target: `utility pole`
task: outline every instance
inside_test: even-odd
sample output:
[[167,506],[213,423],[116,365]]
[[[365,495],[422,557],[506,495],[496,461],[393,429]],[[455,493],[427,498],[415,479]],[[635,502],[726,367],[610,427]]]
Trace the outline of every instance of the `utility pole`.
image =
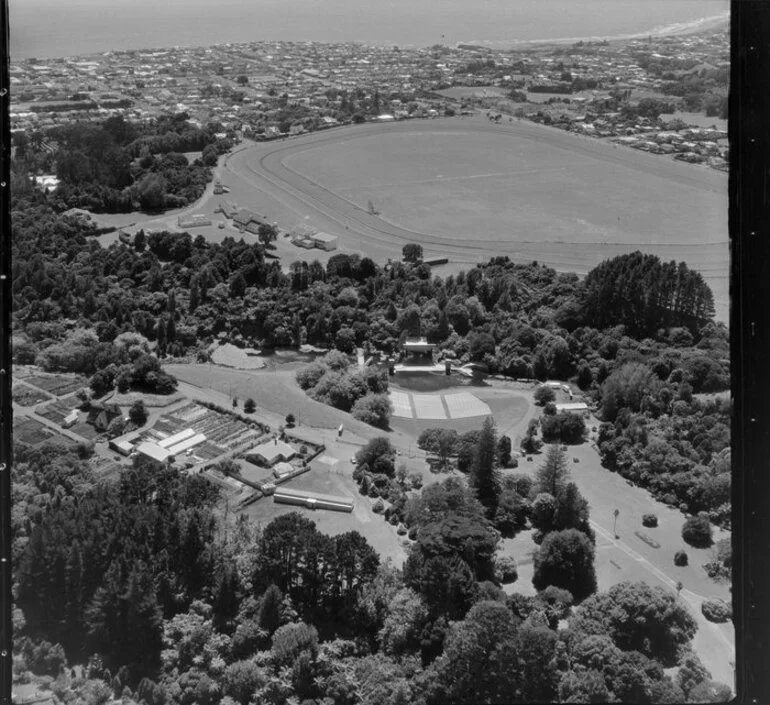
[[616,540],[618,537],[616,529],[617,519],[619,515],[619,510],[615,508],[614,513],[614,520],[613,533]]

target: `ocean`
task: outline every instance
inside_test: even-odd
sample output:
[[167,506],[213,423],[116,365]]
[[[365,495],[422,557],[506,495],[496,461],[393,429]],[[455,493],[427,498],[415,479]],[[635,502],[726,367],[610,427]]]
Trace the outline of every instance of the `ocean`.
[[427,46],[436,44],[483,43],[500,47],[541,40],[561,40],[593,38],[621,38],[682,31],[707,25],[718,16],[729,17],[729,0],[128,0],[9,0],[11,60],[39,57],[75,56],[118,50],[207,45],[268,40],[334,42],[358,41],[376,45]]

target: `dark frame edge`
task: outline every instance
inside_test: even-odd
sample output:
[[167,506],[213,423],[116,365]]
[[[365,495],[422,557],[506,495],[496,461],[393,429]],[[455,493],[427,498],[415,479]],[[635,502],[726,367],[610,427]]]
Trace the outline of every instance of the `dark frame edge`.
[[11,443],[12,419],[10,333],[11,283],[10,171],[10,114],[9,31],[8,0],[0,0],[0,613],[0,698],[3,703],[12,703],[12,665],[13,661],[12,634],[12,595],[11,478],[12,447]]
[[733,596],[736,633],[736,702],[761,703],[770,700],[769,638],[770,592],[767,542],[770,535],[770,515],[763,501],[768,494],[768,459],[770,455],[770,409],[767,392],[770,382],[766,360],[770,330],[767,302],[770,268],[764,263],[770,254],[768,224],[768,188],[770,184],[770,143],[766,126],[770,115],[770,4],[762,0],[731,0],[731,65],[729,111],[730,175],[729,183],[730,279],[731,308],[730,313],[733,406],[732,436],[733,490]]

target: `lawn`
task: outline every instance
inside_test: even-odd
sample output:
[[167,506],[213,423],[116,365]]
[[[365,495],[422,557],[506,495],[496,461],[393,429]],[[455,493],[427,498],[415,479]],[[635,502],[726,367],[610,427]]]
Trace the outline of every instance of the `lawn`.
[[[724,174],[522,121],[494,126],[483,117],[376,124],[311,135],[282,143],[259,145],[233,156],[228,163],[228,176],[243,205],[259,206],[270,218],[289,230],[300,221],[340,236],[340,248],[363,253],[380,260],[399,254],[404,242],[420,241],[427,254],[449,256],[453,262],[471,263],[504,254],[520,261],[536,260],[562,271],[587,272],[605,258],[641,249],[669,260],[683,260],[703,273],[714,290],[720,317],[728,307],[727,180]],[[366,213],[369,199],[382,214],[377,218]]]
[[464,241],[469,234],[504,251],[529,242],[602,246],[604,242],[637,246],[643,244],[670,247],[726,242],[726,191],[715,195],[706,184],[659,175],[642,177],[631,165],[597,158],[538,141],[522,139],[510,134],[446,129],[428,132],[407,130],[344,140],[334,145],[296,151],[283,157],[284,166],[363,208],[372,198],[384,219],[415,230],[438,235],[446,241]]
[[305,508],[275,503],[271,497],[265,497],[244,509],[243,513],[265,524],[284,514],[295,511],[314,521],[320,531],[329,535],[335,535],[351,531],[357,531],[366,538],[382,559],[391,558],[396,566],[401,566],[406,557],[403,544],[409,541],[404,537],[399,537],[395,527],[385,522],[383,518],[371,511],[373,500],[360,495],[351,477],[331,471],[327,472],[312,470],[282,485],[294,489],[348,497],[354,499],[354,511],[349,513],[319,510],[310,510]]

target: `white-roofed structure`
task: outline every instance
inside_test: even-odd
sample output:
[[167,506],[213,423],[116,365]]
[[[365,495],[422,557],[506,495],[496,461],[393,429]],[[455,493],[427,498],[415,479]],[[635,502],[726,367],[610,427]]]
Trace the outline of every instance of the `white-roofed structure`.
[[580,402],[572,402],[570,403],[560,403],[555,405],[556,407],[557,413],[576,413],[586,415],[589,413],[589,409],[586,403]]
[[178,455],[206,441],[205,435],[199,433],[194,435],[166,448],[167,451],[173,456]]
[[137,446],[136,451],[142,456],[158,464],[165,464],[171,456],[170,452],[156,443],[151,441],[144,441]]
[[333,250],[337,248],[338,237],[324,232],[317,232],[310,237],[315,247],[327,251]]
[[195,432],[191,427],[169,436],[156,442],[161,447],[168,448],[195,435]]
[[352,512],[354,504],[352,499],[345,497],[329,495],[305,491],[300,491],[283,488],[277,488],[273,496],[276,503],[281,503],[302,506],[312,509],[326,509],[345,512]]

